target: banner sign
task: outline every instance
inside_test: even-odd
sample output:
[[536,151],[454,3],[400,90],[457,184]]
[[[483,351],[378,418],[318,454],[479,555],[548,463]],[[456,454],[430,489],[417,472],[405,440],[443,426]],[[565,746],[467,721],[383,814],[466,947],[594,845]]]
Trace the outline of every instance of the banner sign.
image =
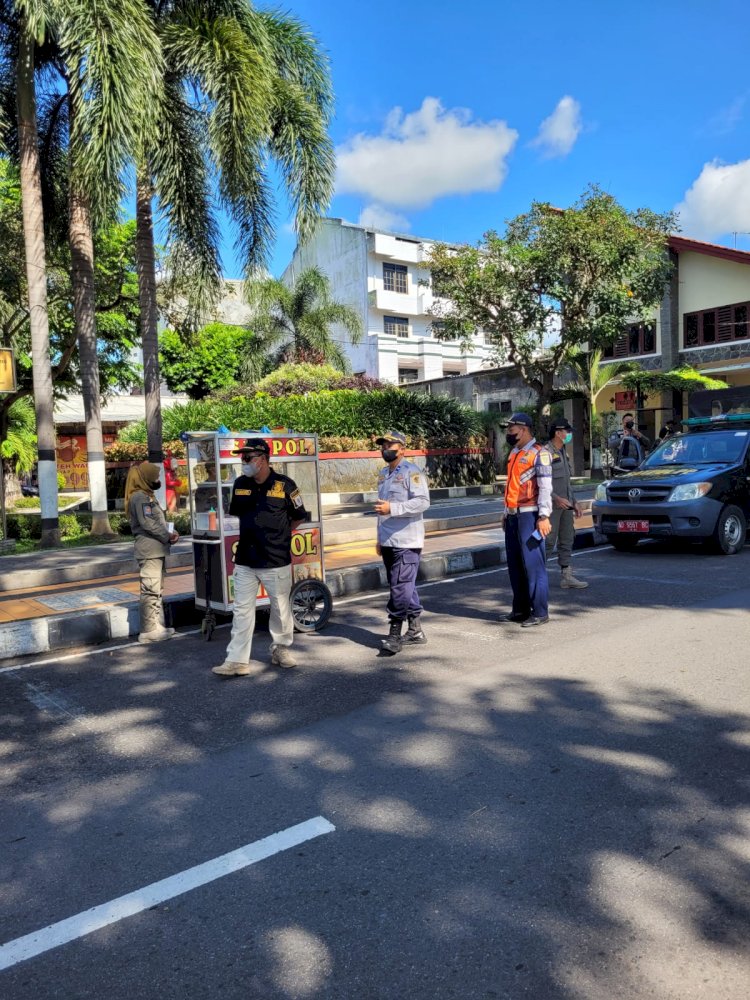
[[[311,578],[323,580],[322,556],[320,546],[320,528],[302,529],[293,532],[291,543],[292,559],[292,584]],[[234,557],[239,538],[238,534],[224,535],[225,561],[227,576],[227,591],[230,602],[234,602]],[[259,599],[267,598],[267,594],[261,584],[258,594]]]
[[[270,449],[270,461],[283,458],[315,456],[315,439],[311,437],[269,437],[261,436],[266,442]],[[239,461],[239,456],[232,455],[233,451],[243,446],[247,438],[222,438],[219,443],[221,460]]]

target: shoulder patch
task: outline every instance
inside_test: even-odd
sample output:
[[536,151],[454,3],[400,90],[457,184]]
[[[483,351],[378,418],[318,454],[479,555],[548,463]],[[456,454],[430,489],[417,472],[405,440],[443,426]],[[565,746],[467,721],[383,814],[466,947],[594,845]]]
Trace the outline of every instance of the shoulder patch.
[[548,467],[551,463],[551,458],[550,453],[546,450],[541,450],[539,453],[539,459],[541,464]]
[[301,508],[304,506],[303,501],[299,489],[295,489],[290,493],[290,498],[295,508]]
[[142,506],[142,511],[144,516],[149,517],[153,516],[153,505],[150,503],[143,503]]
[[417,472],[411,473],[411,481],[413,485],[417,486],[421,486],[422,482],[422,478],[421,473]]

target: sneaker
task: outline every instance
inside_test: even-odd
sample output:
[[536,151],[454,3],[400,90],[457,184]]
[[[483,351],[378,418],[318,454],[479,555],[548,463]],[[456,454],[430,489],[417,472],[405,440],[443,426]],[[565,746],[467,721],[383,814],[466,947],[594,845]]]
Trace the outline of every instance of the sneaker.
[[528,614],[524,614],[512,612],[502,616],[501,615],[500,622],[523,623],[530,617]]
[[297,662],[292,655],[290,647],[284,646],[273,646],[271,662],[274,665],[286,668],[292,668],[297,666]]
[[235,661],[225,661],[223,664],[213,667],[212,672],[220,676],[230,677],[231,676],[244,676],[260,671],[260,666],[247,663],[243,663]]
[[138,635],[138,642],[144,644],[157,642],[172,638],[175,634],[175,630],[165,628],[160,626],[147,632],[143,632]]
[[532,616],[521,622],[521,627],[533,627],[543,625],[549,622],[549,616],[542,617]]

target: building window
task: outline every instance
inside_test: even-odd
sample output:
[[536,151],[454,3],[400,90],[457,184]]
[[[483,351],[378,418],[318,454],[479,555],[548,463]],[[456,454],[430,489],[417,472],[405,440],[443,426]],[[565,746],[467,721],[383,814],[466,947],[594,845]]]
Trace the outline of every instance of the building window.
[[494,412],[505,415],[509,415],[512,414],[512,402],[509,400],[502,400],[500,401],[490,401],[487,405],[487,410],[490,412]]
[[603,358],[608,359],[654,354],[656,350],[655,326],[651,324],[631,324],[627,328],[625,333],[613,344],[605,348],[603,352]]
[[385,316],[384,319],[384,333],[401,338],[408,338],[409,332],[409,326],[408,319],[404,317]]
[[407,267],[403,265],[383,263],[383,281],[385,290],[399,293],[406,294],[408,290]]
[[398,373],[398,378],[399,384],[404,384],[416,382],[419,378],[419,373],[418,369],[412,368],[399,368]]
[[748,313],[750,303],[745,302],[687,314],[684,317],[684,348],[706,346],[748,338]]
[[446,328],[446,322],[439,320],[433,320],[429,328],[433,337],[439,340],[444,339]]

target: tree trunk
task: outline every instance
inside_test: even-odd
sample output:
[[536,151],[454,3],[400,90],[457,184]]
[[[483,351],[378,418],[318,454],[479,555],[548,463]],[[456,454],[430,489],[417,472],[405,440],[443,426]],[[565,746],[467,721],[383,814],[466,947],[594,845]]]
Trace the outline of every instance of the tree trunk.
[[59,544],[58,495],[53,406],[53,389],[50,354],[46,275],[46,259],[36,113],[34,74],[34,39],[29,35],[27,23],[22,18],[16,69],[20,172],[26,266],[28,287],[34,396],[38,445],[38,473],[41,513],[41,547],[52,547]]
[[69,204],[69,233],[74,310],[79,350],[79,356],[86,429],[88,477],[92,515],[91,535],[114,535],[110,525],[107,510],[106,475],[101,416],[95,302],[94,252],[89,202],[71,178]]
[[160,399],[160,378],[158,352],[158,322],[156,272],[152,210],[153,192],[148,168],[142,163],[137,170],[136,195],[136,218],[137,222],[136,253],[139,290],[141,337],[143,354],[145,405],[148,449],[148,460],[160,464],[163,460],[162,422]]

